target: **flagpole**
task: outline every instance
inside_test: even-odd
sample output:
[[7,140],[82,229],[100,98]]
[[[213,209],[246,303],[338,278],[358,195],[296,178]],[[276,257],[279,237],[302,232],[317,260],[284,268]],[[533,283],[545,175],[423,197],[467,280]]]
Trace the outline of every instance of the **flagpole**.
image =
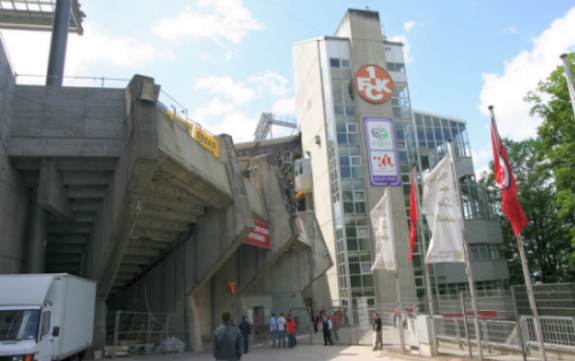
[[[543,333],[535,299],[534,294],[530,273],[524,248],[524,240],[520,232],[516,237],[518,251],[519,251],[522,267],[526,290],[530,306],[534,320],[534,324],[542,361],[547,361],[546,353],[544,345]],[[496,122],[493,107],[491,104],[488,108],[490,112],[491,120],[496,128]]]
[[[432,347],[432,357],[438,354],[438,346],[436,337],[435,320],[435,312],[433,298],[432,287],[430,277],[430,268],[428,263],[423,260],[424,268],[425,285],[428,302],[429,311],[431,319]],[[418,211],[417,214],[417,227],[421,243],[422,249],[420,253],[424,258],[427,251],[427,242],[423,230],[423,224],[421,214],[421,205],[419,199],[419,187],[416,175],[416,168],[415,165],[412,169],[412,173],[410,178],[414,181],[416,197],[415,198]]]
[[573,109],[574,117],[575,115],[575,92],[573,75],[572,75],[569,64],[567,54],[565,53],[560,56],[561,59],[563,64],[564,71],[567,81],[568,92],[569,92],[571,103]]
[[[404,327],[402,305],[401,293],[400,284],[399,273],[396,269],[395,275],[396,291],[396,298],[400,312],[399,329],[400,342],[401,348],[403,353],[406,353],[405,340],[404,331]],[[395,253],[397,257],[397,250]],[[396,267],[398,266],[396,263]]]
[[[393,239],[395,263],[395,273],[396,295],[396,299],[400,312],[400,323],[398,328],[399,332],[400,342],[401,349],[403,353],[406,353],[405,339],[403,321],[403,316],[404,318],[402,303],[400,282],[399,273],[399,260],[397,248],[398,243],[395,240],[395,233],[393,230],[392,234],[394,239]],[[387,211],[388,217],[392,217],[392,226],[393,224],[393,215],[391,207],[391,193],[388,187],[386,187],[387,196],[388,196],[386,207],[388,207]]]
[[[478,309],[475,290],[475,283],[471,266],[467,241],[465,235],[463,220],[461,218],[460,229],[462,234],[463,246],[466,268],[466,272],[468,280],[474,317],[474,325],[476,333],[476,340],[478,347],[479,355],[479,359],[483,361],[484,358],[481,340],[481,330],[479,322]],[[459,183],[454,164],[453,144],[451,140],[448,144],[448,152],[451,158],[450,165],[454,178],[456,197],[460,211],[462,211],[462,206],[460,198],[461,196]]]

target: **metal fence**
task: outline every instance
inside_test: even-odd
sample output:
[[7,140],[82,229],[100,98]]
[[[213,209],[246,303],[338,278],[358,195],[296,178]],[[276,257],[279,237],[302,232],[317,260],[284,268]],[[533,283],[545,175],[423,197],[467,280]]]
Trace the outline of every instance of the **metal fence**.
[[[518,357],[522,355],[533,357],[539,357],[540,353],[535,331],[534,319],[531,314],[522,314],[518,311],[517,302],[521,305],[522,299],[515,303],[513,295],[509,293],[496,296],[478,298],[479,312],[479,324],[482,347],[486,355],[491,356],[514,354]],[[455,354],[477,354],[476,332],[469,296],[462,292],[459,296],[459,302],[439,302],[434,321],[440,352]],[[547,315],[540,317],[542,328],[545,349],[549,360],[562,359],[575,359],[575,316],[561,316],[568,311],[565,306],[569,300],[558,297],[550,300],[548,289],[544,295],[540,295],[538,302],[538,309],[545,308]],[[560,315],[548,315],[554,311],[548,306],[552,303],[559,304],[563,306],[557,310]],[[562,291],[552,293],[556,296],[563,294],[566,298],[570,293]],[[528,311],[523,309],[523,313]]]
[[124,311],[115,311],[107,313],[107,338],[106,342],[108,346],[119,347],[123,347],[124,352],[133,353],[166,352],[171,351],[165,349],[166,340],[172,340],[175,338],[180,341],[185,341],[185,331],[176,326],[174,320],[174,315],[167,313],[130,312]]

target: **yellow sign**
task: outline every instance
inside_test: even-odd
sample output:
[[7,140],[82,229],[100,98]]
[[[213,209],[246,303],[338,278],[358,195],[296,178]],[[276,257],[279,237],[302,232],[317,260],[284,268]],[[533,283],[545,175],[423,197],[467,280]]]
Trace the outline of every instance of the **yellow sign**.
[[197,126],[194,126],[193,131],[192,138],[216,157],[219,157],[220,152],[219,143],[218,139],[213,136],[206,131]]

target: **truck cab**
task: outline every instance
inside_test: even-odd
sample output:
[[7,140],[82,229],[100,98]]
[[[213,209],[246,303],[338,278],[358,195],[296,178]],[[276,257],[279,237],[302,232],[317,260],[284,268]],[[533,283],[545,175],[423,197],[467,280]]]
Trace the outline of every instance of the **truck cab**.
[[[92,337],[95,296],[95,286],[93,282],[65,274],[54,275],[0,275],[0,361],[54,361],[68,359],[78,359],[91,344]],[[61,334],[64,327],[68,332]]]

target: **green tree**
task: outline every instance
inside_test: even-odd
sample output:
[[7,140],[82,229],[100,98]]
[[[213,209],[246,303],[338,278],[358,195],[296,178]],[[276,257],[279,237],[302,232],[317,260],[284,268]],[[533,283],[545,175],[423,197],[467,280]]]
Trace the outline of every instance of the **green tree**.
[[[529,219],[528,225],[524,228],[522,233],[525,243],[525,248],[531,273],[535,281],[550,282],[563,282],[575,280],[575,272],[568,260],[573,251],[565,223],[560,218],[556,203],[552,201],[556,195],[556,191],[553,176],[545,158],[540,150],[539,141],[531,139],[519,142],[504,140],[512,168],[519,187],[519,193],[518,197]],[[501,194],[495,184],[492,166],[480,181],[487,189],[490,197],[495,203],[501,221],[504,241],[504,251],[510,271],[512,284],[520,284],[524,282],[520,258],[510,224],[500,210]]]
[[[544,120],[538,131],[540,141],[538,145],[539,149],[545,156],[546,164],[552,172],[556,189],[554,196],[554,201],[558,209],[559,216],[570,236],[571,242],[575,246],[575,116],[572,109],[563,67],[559,66],[545,81],[540,82],[536,90],[529,93],[526,99],[532,104],[531,113],[539,116]],[[568,57],[572,73],[575,73],[575,53],[571,53]],[[571,259],[575,264],[575,254]]]

